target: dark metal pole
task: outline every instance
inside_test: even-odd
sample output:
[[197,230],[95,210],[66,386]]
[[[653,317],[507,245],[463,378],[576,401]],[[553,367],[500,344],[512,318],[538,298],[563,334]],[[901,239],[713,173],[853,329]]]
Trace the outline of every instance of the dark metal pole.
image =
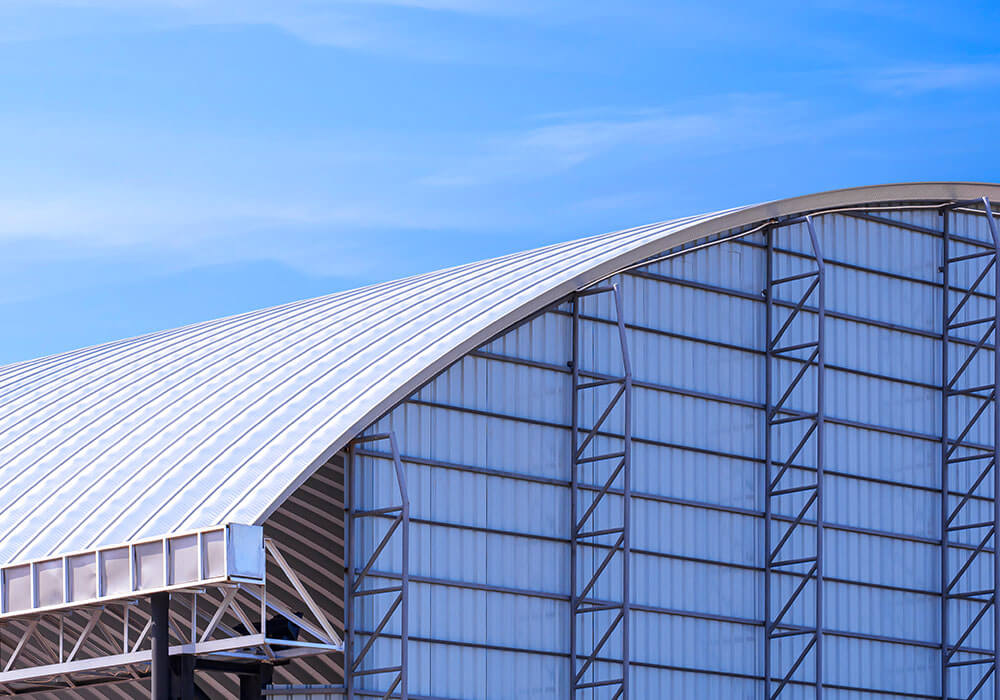
[[185,654],[180,657],[179,689],[178,693],[180,700],[194,700],[194,679],[195,657],[191,654]]
[[948,647],[949,612],[948,599],[948,532],[947,528],[949,511],[948,491],[949,487],[948,459],[949,441],[948,390],[949,368],[948,350],[949,340],[949,242],[948,213],[946,209],[940,212],[942,217],[942,270],[943,278],[941,366],[942,401],[941,406],[942,435],[941,452],[941,548],[940,552],[941,598],[941,698],[945,700],[949,698]]
[[772,400],[772,365],[771,340],[773,320],[773,295],[771,281],[773,277],[773,229],[768,228],[763,231],[766,241],[765,264],[765,352],[764,375],[765,410],[764,414],[765,424],[764,517],[763,533],[764,545],[763,605],[764,611],[764,646],[763,650],[764,680],[764,700],[771,700],[771,669],[772,665],[770,624],[771,616],[771,530],[772,522],[771,499],[771,484],[773,468],[770,419]]
[[240,691],[239,700],[261,700],[262,696],[261,679],[260,672],[251,674],[240,675]]
[[823,562],[824,528],[823,498],[824,464],[825,372],[825,321],[826,283],[825,262],[820,242],[811,218],[807,216],[806,220],[817,265],[818,276],[817,321],[816,399],[817,403],[816,432],[816,555],[816,586],[815,609],[816,632],[815,665],[816,699],[821,700],[823,693],[823,602],[824,572]]
[[626,331],[622,298],[618,285],[614,285],[614,298],[622,356],[624,376],[623,456],[623,512],[622,611],[622,659],[623,673],[620,700],[630,700],[630,644],[631,544],[631,494],[632,400],[633,376]]
[[267,663],[260,664],[259,674],[261,694],[262,699],[264,696],[264,692],[273,682],[274,665]]
[[408,700],[408,663],[409,623],[409,596],[408,592],[409,582],[410,512],[410,504],[405,471],[403,467],[397,442],[395,432],[389,431],[389,437],[390,447],[393,455],[394,465],[401,502],[400,518],[401,522],[401,551],[400,630],[400,653],[399,694],[400,700]]
[[169,607],[169,593],[163,592],[151,595],[151,626],[150,630],[152,655],[151,672],[151,680],[152,700],[170,700],[170,685],[171,671],[169,661],[169,629],[168,625]]
[[345,504],[344,537],[344,636],[343,669],[347,700],[354,700],[354,677],[353,673],[354,653],[353,649],[354,635],[354,623],[352,590],[354,586],[354,568],[353,563],[354,553],[352,544],[353,536],[354,503],[353,492],[353,476],[355,449],[352,445],[347,448],[344,463],[344,494]]
[[[993,412],[994,423],[993,428],[993,506],[994,550],[1000,535],[1000,352],[994,351],[993,356],[994,361]],[[993,700],[1000,700],[1000,556],[994,551],[993,560],[993,657]],[[992,202],[985,196],[983,201],[994,249],[994,293],[996,301],[994,307],[994,347],[1000,339],[1000,234],[992,210]]]
[[571,302],[572,311],[571,342],[571,405],[570,496],[570,511],[571,517],[569,575],[570,590],[569,611],[569,640],[570,650],[569,699],[576,700],[577,649],[577,622],[576,618],[577,598],[577,547],[576,542],[577,520],[577,463],[576,452],[578,448],[578,404],[577,387],[579,383],[579,337],[580,297],[575,295]]

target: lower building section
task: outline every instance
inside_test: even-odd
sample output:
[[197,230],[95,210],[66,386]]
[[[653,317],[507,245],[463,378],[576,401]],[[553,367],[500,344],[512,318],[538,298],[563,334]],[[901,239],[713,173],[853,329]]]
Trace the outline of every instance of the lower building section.
[[[625,700],[643,698],[737,698],[748,700],[939,700],[997,697],[998,473],[997,234],[982,204],[917,205],[890,202],[762,222],[653,258],[582,289],[469,352],[361,431],[291,494],[262,524],[267,550],[265,606],[245,586],[236,593],[173,590],[170,638],[200,644],[217,632],[247,642],[229,662],[273,666],[270,687],[246,689],[261,676],[194,664],[195,678],[208,697],[260,696],[285,700],[496,700]],[[128,675],[98,686],[41,689],[44,697],[133,698],[149,693],[146,657]],[[30,622],[4,626],[0,663],[8,664]],[[145,603],[122,628],[134,641],[149,617]],[[38,619],[52,647],[56,618]],[[76,639],[87,620],[68,618]]]
[[[948,654],[949,697],[993,697],[994,624],[989,592],[994,589],[992,532],[994,485],[991,462],[964,480],[955,471],[942,499],[942,402],[949,401],[949,448],[958,457],[992,452],[995,443],[992,351],[994,329],[963,322],[996,314],[992,269],[984,269],[995,248],[986,217],[962,211],[872,209],[803,217],[641,266],[600,283],[621,294],[595,294],[564,302],[473,351],[371,426],[364,434],[395,434],[410,496],[408,692],[415,699],[680,697],[897,699],[942,698],[943,657]],[[397,496],[390,452],[373,444],[357,451],[356,507],[375,509]],[[949,255],[980,261],[978,270],[950,268],[949,310],[963,309],[949,321],[949,379],[961,370],[963,384],[942,389],[943,221],[963,237]],[[394,621],[377,630],[387,608],[365,601],[354,614],[358,640],[379,632],[370,668],[396,663],[400,630]],[[955,515],[948,541],[950,577],[960,579],[949,603],[949,651],[942,651],[942,500]],[[390,589],[399,582],[403,552],[391,543],[368,572],[373,586]],[[358,551],[374,551],[393,515],[357,527]],[[631,363],[630,417],[616,398],[623,370],[619,312]],[[386,690],[375,674],[354,676],[358,695]],[[629,433],[630,483],[616,469]],[[623,522],[628,531],[627,568],[621,559]],[[629,624],[614,624],[624,603]],[[626,657],[627,691],[619,680]]]

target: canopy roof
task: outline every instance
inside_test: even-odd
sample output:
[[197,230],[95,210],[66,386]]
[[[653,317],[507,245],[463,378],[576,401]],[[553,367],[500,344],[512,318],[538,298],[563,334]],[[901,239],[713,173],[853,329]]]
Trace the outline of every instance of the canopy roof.
[[0,564],[234,522],[259,525],[305,479],[357,433],[452,362],[497,333],[581,287],[650,256],[728,230],[784,216],[855,205],[890,202],[937,202],[986,196],[1000,200],[1000,186],[970,183],[924,183],[878,186],[835,191],[665,222],[573,241],[490,260],[16,364],[0,367]]

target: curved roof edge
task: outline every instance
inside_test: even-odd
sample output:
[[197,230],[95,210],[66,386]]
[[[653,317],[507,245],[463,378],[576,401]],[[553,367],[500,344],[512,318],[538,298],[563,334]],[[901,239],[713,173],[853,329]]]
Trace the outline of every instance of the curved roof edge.
[[349,440],[471,350],[581,288],[662,253],[733,230],[741,231],[774,219],[848,208],[898,204],[930,206],[984,197],[1000,202],[1000,185],[980,183],[915,183],[852,188],[776,201],[603,234],[420,275],[97,346],[0,368],[0,564],[61,554],[229,523],[262,524],[296,489]]
[[537,297],[490,323],[486,324],[415,373],[406,381],[387,391],[382,400],[356,420],[323,451],[296,480],[288,485],[271,503],[256,522],[261,524],[310,476],[363,430],[460,358],[518,322],[561,300],[573,292],[612,275],[623,268],[659,253],[732,229],[760,223],[772,218],[786,217],[833,209],[891,202],[936,202],[959,201],[987,197],[1000,203],[1000,184],[973,182],[911,182],[874,185],[838,189],[757,204],[695,218],[691,224],[670,230],[660,237],[628,250],[593,267],[571,280],[540,290]]

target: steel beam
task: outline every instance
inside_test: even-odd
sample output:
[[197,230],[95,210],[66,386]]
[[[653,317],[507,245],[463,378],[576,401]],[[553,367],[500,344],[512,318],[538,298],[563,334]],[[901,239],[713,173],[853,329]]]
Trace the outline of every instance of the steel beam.
[[[1000,408],[997,401],[1000,378],[1000,354],[994,351],[1000,319],[1000,239],[989,199],[978,200],[989,228],[989,238],[983,241],[957,235],[952,230],[953,210],[965,202],[941,208],[942,225],[941,384],[941,537],[940,562],[941,586],[941,699],[1000,697],[1000,683],[996,683],[1000,649],[1000,606],[996,605],[1000,578],[1000,557],[995,554],[1000,526]],[[975,444],[968,439],[969,434],[979,434]],[[991,579],[990,587],[985,589],[983,578]],[[956,278],[962,278],[963,286],[958,287]]]
[[151,685],[152,700],[170,700],[170,688],[171,674],[169,655],[169,593],[162,592],[154,594],[150,597],[152,615],[150,633],[152,645],[151,674],[152,678]]
[[185,654],[180,656],[178,677],[179,687],[174,694],[180,700],[194,700],[195,696],[195,673],[196,657],[191,654]]
[[[632,372],[620,289],[616,284],[585,289],[571,297],[572,323],[570,373],[571,377],[570,552],[570,700],[593,698],[599,689],[601,697],[628,700],[630,677],[630,580],[631,558]],[[616,321],[617,338],[621,356],[621,376],[604,377],[583,370],[582,349],[593,346],[593,339],[582,330],[581,313],[584,300],[598,295],[611,295]],[[613,423],[620,422],[620,433]]]
[[[823,690],[823,533],[825,322],[825,264],[820,243],[811,216],[794,221],[811,244],[812,255],[795,263],[801,267],[780,270],[774,242],[779,231],[793,222],[782,222],[766,231],[765,344],[765,398],[764,563],[764,696],[769,700],[778,698],[794,679],[813,687],[813,697],[820,700]],[[778,574],[794,573],[799,580],[790,588]],[[804,472],[795,465],[811,463],[812,470]],[[793,616],[805,622],[791,624]]]
[[[536,658],[542,656],[561,658],[568,658],[568,654],[550,649],[523,647],[486,643],[464,642],[434,637],[411,636],[410,641],[451,648],[483,650],[519,654],[524,654],[526,659]],[[666,671],[676,674],[757,681],[764,680],[760,673],[751,673],[734,670],[721,670],[705,666],[685,666],[636,660],[630,662],[633,667]],[[826,683],[825,688],[881,698],[903,698],[921,700],[939,700],[939,696],[916,692],[909,692],[859,685]],[[791,687],[801,688],[807,691],[812,688],[812,684],[794,680],[787,684]],[[356,695],[380,695],[372,691],[358,691]],[[598,661],[613,662],[614,659],[599,657]],[[414,700],[424,700],[425,696],[410,696]]]
[[[406,477],[395,434],[391,432],[357,437],[348,447],[345,463],[345,588],[344,592],[345,610],[344,674],[347,699],[352,700],[360,690],[371,691],[376,677],[386,679],[377,690],[385,698],[408,699],[408,665],[410,505]],[[374,442],[388,442],[399,501],[388,505],[365,503],[356,485],[358,480],[357,450],[359,445]],[[373,568],[392,541],[398,541],[401,551],[401,568],[398,585],[369,584]],[[366,659],[374,657],[373,650],[376,644],[392,639],[385,629],[394,618],[399,624],[398,664],[374,668],[365,667]],[[364,645],[359,645],[357,637],[358,612],[355,607],[366,598],[386,601],[384,611]],[[390,518],[387,529],[370,552],[361,546],[357,531],[362,520],[374,521]]]
[[[136,678],[150,670],[152,698],[182,698],[195,691],[186,666],[193,659],[238,659],[271,665],[296,656],[323,654],[343,650],[339,637],[325,630],[321,615],[319,625],[286,609],[279,601],[270,600],[264,584],[224,583],[210,589],[193,589],[190,595],[160,591],[148,597],[149,609],[139,600],[109,602],[97,607],[38,614],[21,619],[0,621],[0,641],[7,645],[14,630],[18,630],[0,676],[0,692],[32,692],[114,681],[124,675]],[[294,623],[306,637],[287,639],[269,637],[264,622],[269,611]],[[275,574],[284,573],[294,584],[284,587],[285,594],[296,595],[298,578],[272,541],[266,540],[268,560],[276,565]],[[261,624],[251,619],[240,604],[248,601],[253,605],[260,602]],[[315,603],[307,593],[293,599],[315,615]],[[276,576],[274,582],[278,586],[282,580]],[[233,628],[243,625],[243,633]]]

